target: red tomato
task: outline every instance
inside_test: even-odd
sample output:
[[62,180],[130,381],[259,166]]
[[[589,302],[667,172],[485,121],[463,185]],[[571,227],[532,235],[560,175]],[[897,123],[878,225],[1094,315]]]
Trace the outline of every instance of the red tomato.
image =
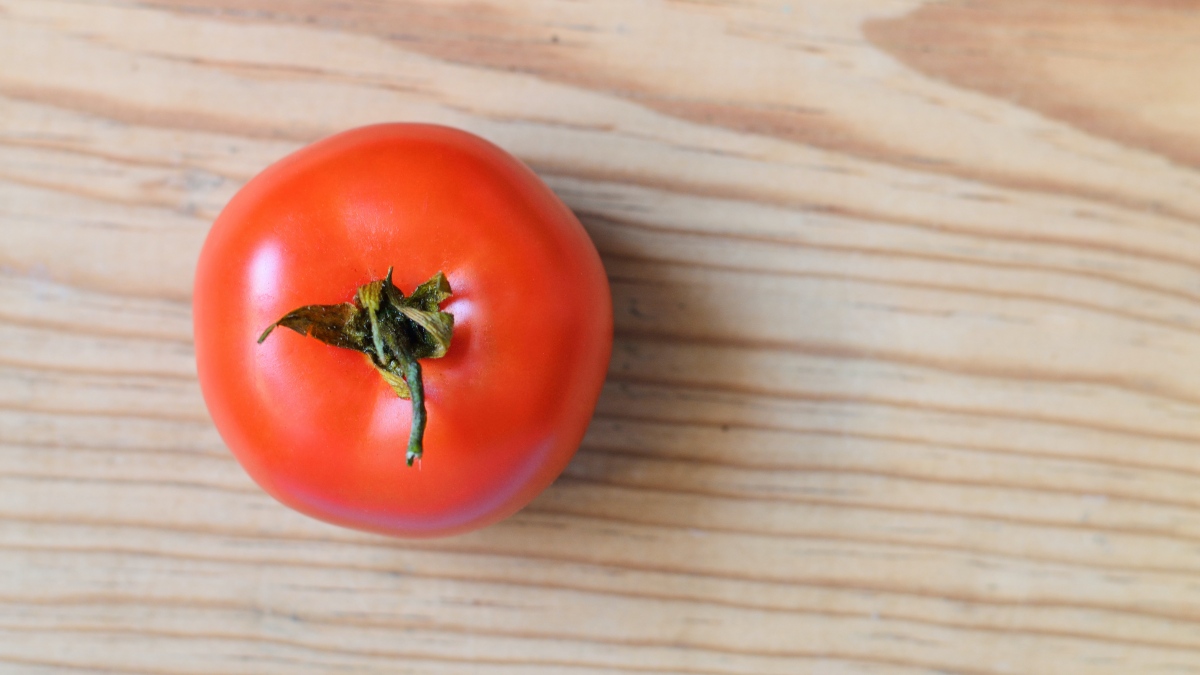
[[[199,258],[194,290],[195,347],[201,388],[216,428],[251,478],[279,501],[310,516],[348,527],[402,536],[440,536],[471,530],[500,520],[527,504],[560,474],[578,447],[596,404],[611,353],[612,299],[598,252],[575,217],[527,167],[494,145],[465,132],[427,124],[387,124],[351,130],[299,150],[258,174],[233,198],[212,227]],[[289,330],[278,330],[260,345],[255,341],[267,326],[298,306],[350,302],[359,286],[384,276],[391,267],[395,285],[406,294],[441,270],[454,291],[441,308],[454,316],[453,340],[444,358],[421,360],[428,418],[422,458],[411,468],[404,459],[412,415],[410,402],[397,397],[361,353],[334,347]]]

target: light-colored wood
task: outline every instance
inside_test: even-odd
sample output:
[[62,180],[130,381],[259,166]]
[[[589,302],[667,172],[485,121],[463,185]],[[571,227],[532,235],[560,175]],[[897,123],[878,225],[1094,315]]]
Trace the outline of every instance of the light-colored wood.
[[[1190,0],[982,0],[928,4],[915,0],[652,0],[409,2],[394,0],[0,0],[0,672],[302,673],[1105,674],[1200,672],[1200,8]],[[274,159],[329,132],[389,119],[435,121],[481,133],[530,163],[580,216],[602,252],[615,295],[617,337],[609,379],[585,444],[563,478],[520,515],[481,532],[440,541],[404,542],[332,528],[281,508],[246,478],[211,426],[195,381],[189,308],[191,270],[210,222],[243,182]]]

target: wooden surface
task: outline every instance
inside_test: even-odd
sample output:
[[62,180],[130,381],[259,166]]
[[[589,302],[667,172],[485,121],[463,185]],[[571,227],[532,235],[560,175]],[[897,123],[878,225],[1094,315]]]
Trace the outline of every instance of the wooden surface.
[[[414,2],[371,0],[0,0],[0,672],[283,673],[1123,674],[1200,672],[1200,4],[1188,1],[651,0]],[[530,163],[580,216],[602,252],[615,297],[617,335],[609,379],[584,446],[561,480],[517,517],[473,535],[414,544],[332,528],[287,511],[257,489],[228,454],[209,421],[194,376],[189,299],[193,263],[211,220],[242,183],[274,159],[325,134],[389,119],[435,121],[477,131]]]

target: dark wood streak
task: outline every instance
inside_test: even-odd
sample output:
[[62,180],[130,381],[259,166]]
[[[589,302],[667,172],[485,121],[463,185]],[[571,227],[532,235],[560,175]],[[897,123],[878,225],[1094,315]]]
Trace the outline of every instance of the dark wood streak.
[[0,325],[9,325],[38,330],[51,331],[74,337],[93,337],[152,341],[167,343],[177,347],[192,348],[194,342],[190,334],[169,333],[156,331],[152,332],[144,331],[137,322],[128,322],[119,326],[104,326],[88,321],[79,321],[67,312],[48,315],[12,314],[0,310]]
[[[1200,535],[1189,535],[1167,526],[1143,525],[1134,527],[1089,521],[1085,523],[1075,520],[1046,518],[1040,520],[984,511],[954,510],[923,503],[919,506],[904,506],[881,500],[873,502],[859,498],[827,499],[798,494],[752,494],[745,490],[688,490],[687,486],[657,484],[593,478],[569,467],[560,481],[567,482],[576,480],[593,484],[668,492],[677,491],[701,497],[713,496],[751,502],[779,502],[829,508],[848,508],[973,519],[994,523],[1038,527],[1057,527],[1085,532],[1126,534],[1200,543]],[[861,469],[850,466],[794,463],[778,468],[750,467],[718,459],[692,457],[664,459],[652,452],[602,447],[587,443],[582,450],[588,453],[600,453],[613,456],[621,461],[651,461],[681,467],[701,466],[780,473],[826,474],[905,481],[932,487],[957,487],[1002,490],[1035,496],[1095,498],[1095,491],[1064,487],[1032,486],[1008,481],[955,479],[908,472]],[[1200,511],[1200,501],[1177,500],[1109,491],[1104,494],[1105,501],[1130,506],[1151,506],[1194,512]]]
[[203,131],[245,138],[292,141],[298,144],[311,142],[331,133],[334,129],[306,127],[295,123],[285,124],[254,123],[232,116],[223,117],[185,109],[152,109],[128,103],[116,97],[45,85],[35,86],[0,81],[0,96],[105,118],[127,125],[182,131]]
[[116,669],[90,664],[83,664],[76,662],[44,658],[27,658],[19,657],[8,654],[0,654],[0,664],[12,664],[40,668],[67,669],[79,670],[86,667],[91,673],[111,673],[135,675],[191,675],[192,671],[162,669],[158,668],[148,669],[123,665]]
[[195,481],[139,478],[125,478],[110,476],[97,477],[93,476],[88,477],[66,474],[41,474],[29,472],[0,471],[0,479],[12,479],[36,483],[53,483],[87,485],[137,486],[154,487],[165,487],[173,490],[210,491],[231,494],[260,496],[263,492],[256,487],[243,484],[238,486]]
[[[1078,248],[1125,257],[1140,258],[1152,262],[1177,264],[1191,270],[1200,268],[1200,257],[1185,256],[1178,252],[1169,253],[1143,248],[1129,248],[1077,236],[1020,234],[994,228],[974,227],[960,223],[919,218],[860,205],[850,206],[834,201],[817,200],[792,194],[723,183],[691,182],[641,171],[598,170],[582,164],[561,164],[546,160],[530,162],[541,176],[650,189],[674,195],[700,197],[773,206],[797,211],[818,213],[887,225],[899,226],[936,234],[946,234],[1027,245],[1057,246],[1066,251]],[[1180,225],[1200,226],[1200,215],[1194,218],[1155,213],[1155,218],[1176,220]],[[731,232],[735,224],[731,224],[731,231],[721,236],[748,236]],[[1146,216],[1133,211],[1134,221]],[[705,236],[703,232],[689,231],[688,235]]]
[[[74,386],[97,384],[93,382],[80,382],[72,378],[92,378],[108,380],[100,384],[107,387],[135,391],[152,391],[155,382],[194,383],[198,380],[194,372],[188,373],[172,372],[160,370],[132,370],[128,369],[110,370],[68,362],[64,363],[46,364],[30,360],[17,360],[0,356],[0,378],[9,377],[24,378],[61,386],[67,384]],[[133,382],[134,377],[144,382]]]
[[[599,591],[590,587],[563,585],[548,581],[533,584],[515,579],[483,579],[486,584],[517,589],[548,588],[567,592],[598,593],[636,600],[664,601],[759,612],[784,616],[802,615],[854,620],[863,618],[862,611],[841,611],[829,608],[806,608],[769,606],[758,603],[740,603],[714,598],[696,599],[684,596],[650,592],[627,593],[616,587]],[[1140,648],[1192,651],[1196,649],[1193,643],[1185,642],[1140,640],[1118,632],[1088,633],[1048,629],[1022,629],[1004,625],[987,625],[979,620],[967,623],[928,618],[884,611],[877,614],[880,620],[892,620],[958,632],[985,632],[1007,637],[1045,635],[1060,639],[1123,644]],[[0,600],[6,604],[46,607],[133,605],[183,610],[200,609],[243,613],[257,611],[252,605],[236,602],[217,602],[202,598],[175,598],[167,599],[144,595],[124,595],[112,593],[45,597],[2,596]],[[333,627],[356,627],[387,630],[414,626],[412,622],[406,623],[339,617],[337,621],[323,620],[315,613],[303,611],[287,612],[303,623]],[[428,576],[409,572],[406,577],[430,581],[445,580],[480,582],[478,578],[449,575]],[[0,626],[0,630],[38,630],[11,626]],[[654,647],[682,649],[679,645],[670,644]],[[157,557],[151,554],[128,551],[124,553]],[[662,672],[654,669],[637,672]],[[728,671],[697,671],[720,673]]]
[[1053,371],[1048,368],[1011,367],[938,359],[930,355],[859,347],[844,344],[773,340],[768,338],[741,338],[671,333],[667,330],[659,331],[642,327],[631,328],[619,325],[614,335],[622,343],[648,343],[666,348],[693,347],[748,351],[760,354],[791,354],[857,362],[868,362],[910,367],[941,374],[1004,382],[1025,382],[1069,386],[1085,386],[1135,395],[1156,401],[1166,401],[1200,407],[1200,396],[1192,396],[1183,390],[1157,383],[1147,384],[1144,378],[1096,375],[1084,372]]
[[1195,477],[1200,475],[1192,466],[1185,464],[1150,464],[1107,457],[1102,458],[1044,450],[1025,450],[1017,447],[980,444],[976,442],[955,441],[951,443],[932,437],[926,438],[909,433],[905,434],[884,435],[839,428],[824,429],[807,426],[759,422],[748,422],[737,419],[704,419],[679,415],[657,417],[625,411],[613,412],[613,404],[602,398],[600,408],[594,418],[612,421],[696,426],[710,429],[715,432],[731,429],[740,429],[778,433],[813,434],[844,438],[903,442],[951,449],[960,448],[973,451],[1028,458],[1034,460],[1047,459],[1077,461],[1093,463],[1099,466],[1130,470],[1152,470],[1176,472]]
[[[1147,45],[1160,44],[1162,50],[1190,42],[1200,27],[1194,3],[1178,0],[1089,0],[1048,4],[1031,0],[980,0],[925,4],[902,17],[867,21],[863,33],[877,46],[917,70],[960,87],[976,90],[1035,110],[1088,132],[1128,146],[1143,148],[1184,165],[1200,169],[1200,136],[1154,114],[1164,104],[1188,102],[1187,92],[1161,91],[1143,69],[1150,60],[1157,67],[1186,69],[1192,65],[1185,50],[1176,48],[1175,60],[1147,58]],[[1071,65],[1090,59],[1103,60],[1107,76],[1081,86],[1066,75]],[[1121,105],[1132,98],[1151,108],[1147,115],[1141,106]]]
[[[179,208],[178,200],[170,199],[150,199],[144,196],[133,198],[120,197],[98,190],[83,188],[79,182],[59,183],[46,180],[35,180],[23,175],[7,172],[0,172],[0,180],[25,187],[66,194],[88,200],[125,207],[153,208],[185,215],[183,210]],[[81,220],[70,223],[72,227],[98,227],[130,233],[159,232],[165,231],[159,226],[150,226],[125,223],[86,221]],[[195,218],[194,214],[186,214],[190,217]]]
[[996,410],[973,407],[917,402],[906,399],[867,395],[853,396],[843,394],[786,390],[752,383],[719,383],[681,377],[669,378],[646,377],[631,373],[610,373],[608,381],[615,384],[665,385],[679,392],[683,397],[696,398],[706,393],[731,394],[753,399],[862,405],[917,412],[932,412],[969,418],[980,418],[1052,426],[1067,429],[1081,429],[1145,440],[1158,440],[1192,444],[1200,442],[1200,435],[1162,431],[1098,421],[1059,416],[1045,412]]
[[116,409],[78,409],[25,405],[15,405],[0,403],[0,411],[8,411],[70,417],[89,418],[125,418],[143,420],[163,421],[185,423],[211,423],[211,419],[206,413],[202,415],[185,415],[166,413],[141,409],[135,411]]
[[66,444],[62,442],[40,442],[32,440],[23,440],[16,442],[0,440],[0,448],[10,451],[19,450],[32,450],[44,453],[56,450],[70,452],[73,456],[77,453],[93,453],[102,457],[111,456],[116,453],[127,453],[142,457],[168,457],[183,459],[217,460],[230,465],[236,461],[226,447],[204,447],[198,443],[193,447],[185,449],[175,448],[164,448],[160,443],[155,442],[148,446],[139,446],[96,444],[84,444],[77,442]]
[[[532,667],[574,668],[592,670],[600,666],[581,661],[571,662],[554,659],[537,658],[535,651],[520,659],[504,659],[481,657],[460,657],[415,649],[407,651],[381,649],[359,650],[319,644],[311,640],[289,639],[263,634],[248,636],[242,633],[205,631],[185,632],[157,628],[132,630],[118,627],[80,624],[62,624],[54,629],[68,634],[142,636],[148,639],[203,640],[246,642],[257,642],[290,648],[302,653],[355,656],[371,659],[397,659],[484,665],[518,665]],[[630,642],[583,639],[573,636],[530,635],[508,631],[486,630],[442,624],[426,625],[416,622],[373,625],[366,621],[323,622],[309,618],[301,618],[300,622],[314,625],[401,629],[426,628],[432,631],[524,640],[552,640],[586,644],[645,646],[670,649],[683,649],[677,645],[648,645]],[[623,665],[615,667],[621,672],[642,673],[677,672],[673,670],[634,667]],[[0,624],[0,630],[18,633],[31,633],[42,629]],[[688,672],[700,675],[725,675],[733,671],[688,668]],[[295,663],[311,663],[297,657]]]
[[[1200,615],[1166,611],[1160,607],[1154,610],[1126,605],[1114,605],[1076,600],[1009,599],[906,587],[902,590],[879,584],[849,583],[833,578],[809,579],[774,579],[754,578],[728,571],[720,573],[611,561],[603,563],[577,557],[525,551],[500,553],[463,545],[428,545],[406,544],[405,547],[431,553],[464,557],[485,556],[559,564],[565,563],[600,569],[616,569],[730,583],[745,583],[761,586],[794,588],[799,585],[850,593],[875,593],[947,603],[966,604],[992,608],[1077,610],[1122,616],[1200,624]],[[160,548],[73,546],[28,546],[0,542],[0,551],[56,551],[87,555],[135,556],[183,561],[195,561],[243,567],[267,564],[284,568],[331,569],[382,575],[394,575],[392,568],[375,565],[318,562],[283,554],[255,559],[238,559],[202,553],[171,553]],[[643,597],[642,590],[632,592],[616,586],[599,588],[560,584],[548,579],[531,580],[524,576],[509,577],[451,574],[441,571],[435,575],[410,571],[403,573],[415,579],[452,579],[469,583],[492,584],[520,589],[546,585],[552,589],[600,595],[614,594],[632,599]],[[257,533],[232,534],[174,523],[167,525],[151,522],[107,521],[105,527],[125,529],[132,528],[154,532],[189,532],[212,536],[233,536],[301,545],[312,541],[312,537]],[[732,603],[735,608],[789,615],[799,611],[816,615],[842,616],[823,608],[800,609],[779,604],[747,603]],[[708,597],[682,596],[658,591],[644,597],[704,606],[724,606],[725,602]],[[88,521],[69,518],[37,519],[20,514],[4,513],[4,518],[19,522],[59,526],[92,524]],[[397,548],[394,542],[379,538],[350,542],[341,536],[326,541],[374,548]],[[937,626],[941,623],[904,615],[903,620]],[[845,612],[846,618],[862,617],[862,612]],[[352,617],[339,617],[339,622],[353,622]],[[969,629],[990,630],[972,623]],[[148,596],[142,596],[141,601],[158,602]]]
[[[438,631],[456,634],[470,634],[522,640],[552,640],[572,643],[677,650],[718,655],[753,657],[764,659],[809,659],[832,660],[853,663],[942,669],[949,661],[894,659],[842,651],[782,649],[757,652],[727,649],[710,645],[699,647],[677,642],[661,642],[591,638],[584,639],[573,635],[559,635],[548,633],[526,633],[469,627],[437,625]],[[373,657],[410,658],[461,663],[480,664],[595,668],[585,662],[567,662],[526,657],[522,660],[474,659],[449,657],[420,651],[400,652],[387,650],[355,651],[322,645],[259,635],[249,640],[296,648],[302,651],[330,654],[363,655]],[[248,640],[239,634],[207,632],[186,633],[156,629],[142,631],[149,637],[172,639]],[[67,625],[62,630],[69,633],[130,635],[131,631],[110,627]],[[615,668],[621,672],[681,672],[676,669],[645,669],[605,664],[604,668]],[[739,672],[735,670],[717,670],[689,667],[683,672],[701,675],[720,675]],[[355,620],[349,624],[363,628],[403,628],[391,623],[381,624]],[[953,666],[956,673],[984,675],[998,671],[969,669]],[[8,630],[7,626],[0,626],[0,630]]]
[[[1156,285],[1125,276],[1106,274],[1092,270],[1035,263],[1019,262],[937,253],[909,251],[895,249],[842,245],[780,237],[729,232],[704,232],[653,225],[607,214],[581,211],[580,216],[587,222],[594,220],[608,225],[689,239],[714,240],[717,245],[741,242],[787,247],[802,251],[843,253],[883,258],[979,267],[998,270],[1052,274],[1073,278],[1090,279],[1152,294],[1179,299],[1194,305],[1200,305],[1200,294],[1172,287]],[[726,266],[719,268],[751,274],[782,276],[803,276],[810,274],[796,270]],[[693,265],[697,267],[718,266],[714,263],[644,255],[641,260]],[[993,292],[964,286],[950,287],[964,293],[988,294]],[[631,257],[627,251],[604,249],[605,257]],[[876,280],[882,283],[894,284],[903,287],[920,283],[894,280]],[[1057,298],[1055,302],[1070,303]],[[846,275],[847,279],[854,280],[854,276]]]
[[1044,450],[1024,450],[1019,448],[959,441],[949,442],[931,437],[923,437],[911,434],[898,434],[886,435],[841,428],[825,429],[808,426],[752,423],[736,420],[681,419],[677,417],[656,417],[626,412],[614,413],[605,406],[595,414],[595,419],[618,422],[629,422],[706,428],[716,432],[733,429],[804,435],[817,435],[827,437],[903,443],[951,450],[960,449],[1004,456],[1014,456],[1036,460],[1047,459],[1095,463],[1101,466],[1121,469],[1162,471],[1200,477],[1200,472],[1190,465],[1174,464],[1159,465],[1113,458],[1080,455]]
[[250,179],[254,174],[242,174],[222,173],[207,165],[192,163],[182,158],[168,161],[144,155],[121,154],[117,149],[81,145],[79,141],[49,138],[0,136],[0,147],[5,147],[62,152],[138,169],[155,169],[168,172],[192,170],[210,173],[224,179],[241,183]]

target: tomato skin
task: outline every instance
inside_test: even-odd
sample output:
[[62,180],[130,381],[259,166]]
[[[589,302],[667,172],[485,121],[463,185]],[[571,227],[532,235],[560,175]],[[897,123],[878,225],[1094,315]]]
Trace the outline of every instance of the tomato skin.
[[[264,170],[235,196],[216,220],[202,249],[195,277],[193,308],[196,356],[201,387],[216,429],[250,476],[273,497],[302,513],[342,526],[401,536],[443,536],[480,528],[513,514],[543,490],[564,470],[584,435],[607,371],[612,341],[612,297],[598,253],[577,219],[527,167],[494,145],[466,132],[432,125],[388,124],[353,129],[307,146]],[[422,360],[428,415],[424,458],[411,468],[404,463],[411,416],[410,401],[399,399],[359,353],[332,347],[288,330],[277,330],[262,345],[255,342],[265,327],[298,306],[350,301],[359,285],[382,277],[390,267],[397,286],[406,294],[439,271],[445,272],[455,294],[442,307],[456,317],[453,341],[445,358]]]

